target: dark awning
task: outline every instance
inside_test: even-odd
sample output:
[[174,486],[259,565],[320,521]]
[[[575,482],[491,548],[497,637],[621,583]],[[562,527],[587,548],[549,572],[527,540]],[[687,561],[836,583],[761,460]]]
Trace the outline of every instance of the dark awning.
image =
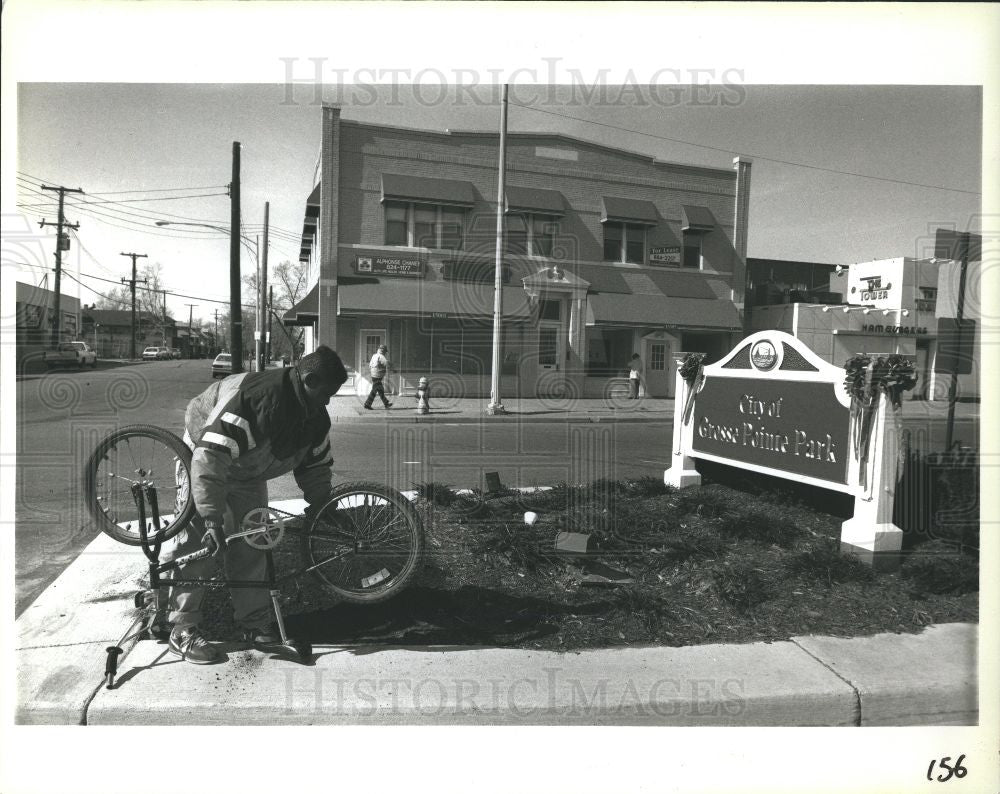
[[307,199],[303,225],[299,259],[300,262],[308,262],[314,240],[320,211],[320,205],[321,183],[317,183]]
[[466,181],[412,176],[383,173],[382,178],[382,200],[402,200],[465,207],[472,207],[475,202],[475,191],[473,185]]
[[656,225],[659,221],[659,216],[654,204],[650,201],[605,196],[602,200],[602,213],[601,222],[626,222],[647,225]]
[[682,205],[683,217],[682,230],[694,232],[710,232],[715,228],[716,222],[713,213],[707,208],[702,206],[692,205]]
[[618,294],[588,295],[588,325],[602,323],[618,325],[674,326],[692,329],[740,330],[741,322],[736,306],[730,301],[723,299],[708,300],[676,298],[662,296],[639,294],[624,295]]
[[299,326],[310,325],[318,319],[318,283],[297,303],[290,309],[283,314],[282,321],[286,326]]
[[[412,280],[381,279],[379,283],[343,285],[338,289],[340,313],[347,314],[358,312],[389,314],[395,316],[417,315],[448,318],[461,317],[489,317],[493,315],[494,288],[492,284],[420,281],[416,283]],[[503,287],[503,318],[526,319],[530,317],[528,297],[522,287]]]
[[515,186],[506,186],[506,212],[516,211],[531,212],[556,216],[561,216],[565,214],[565,199],[559,191],[553,190]]
[[308,217],[318,217],[320,205],[321,184],[317,183],[307,200],[306,215]]

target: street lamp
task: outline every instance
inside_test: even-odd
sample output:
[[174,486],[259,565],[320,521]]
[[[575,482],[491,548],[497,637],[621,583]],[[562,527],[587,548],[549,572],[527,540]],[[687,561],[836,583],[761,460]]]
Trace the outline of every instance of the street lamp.
[[[244,235],[236,233],[236,221],[234,220],[232,228],[228,230],[222,227],[211,224],[196,222],[166,221],[156,221],[155,225],[162,227],[167,226],[188,226],[209,228],[230,236],[231,243],[230,282],[231,370],[232,374],[240,374],[243,370],[242,333],[242,309],[240,289],[240,268],[238,252],[237,237],[245,242],[250,243]],[[235,329],[239,333],[232,333]]]

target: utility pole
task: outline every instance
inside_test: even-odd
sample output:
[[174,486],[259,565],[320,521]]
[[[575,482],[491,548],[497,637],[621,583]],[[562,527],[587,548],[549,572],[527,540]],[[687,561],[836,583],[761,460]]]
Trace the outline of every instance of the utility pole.
[[502,288],[504,214],[505,192],[505,173],[508,102],[508,84],[502,86],[500,138],[499,143],[499,167],[496,230],[493,333],[492,352],[491,399],[486,411],[490,415],[501,415],[505,413],[500,394],[502,311]]
[[69,237],[63,233],[64,226],[75,230],[79,229],[79,224],[66,223],[64,215],[64,197],[66,192],[83,194],[82,189],[71,189],[60,186],[54,187],[43,185],[41,190],[58,191],[59,196],[57,224],[48,223],[44,218],[39,224],[40,228],[47,226],[57,226],[57,244],[55,254],[54,313],[51,343],[53,350],[58,347],[60,335],[61,315],[61,278],[62,250],[69,250]]
[[193,306],[196,304],[185,303],[184,305],[189,307],[189,313],[188,334],[189,346],[192,359],[194,356],[192,330]]
[[269,286],[269,293],[266,328],[266,360],[269,361],[272,359],[271,336],[273,312],[273,286]]
[[241,288],[240,209],[240,160],[241,144],[233,141],[232,158],[232,180],[230,186],[231,211],[230,250],[230,271],[231,373],[236,374],[243,372],[243,357]]
[[218,329],[218,319],[219,311],[217,307],[214,311],[214,320],[215,324],[214,329],[214,334],[215,344],[217,348],[221,349],[222,346],[219,344]]
[[267,324],[267,278],[268,256],[269,218],[269,202],[265,202],[263,253],[262,257],[258,254],[257,327],[255,334],[255,350],[257,371],[263,371],[266,366],[266,343],[265,328]]
[[[120,255],[131,257],[132,262],[131,275],[131,279],[122,278],[120,282],[129,284],[131,295],[131,332],[130,356],[134,361],[137,357],[136,344],[137,339],[136,296],[137,270],[136,263],[137,258],[147,258],[147,255],[143,254],[121,252]],[[148,281],[144,278],[141,283],[145,283]]]

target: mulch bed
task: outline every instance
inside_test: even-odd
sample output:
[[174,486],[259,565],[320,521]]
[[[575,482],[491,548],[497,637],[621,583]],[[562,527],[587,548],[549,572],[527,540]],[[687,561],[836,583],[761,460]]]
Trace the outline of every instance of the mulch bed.
[[[422,573],[404,593],[381,605],[365,606],[338,603],[307,576],[283,588],[282,599],[290,633],[318,644],[472,645],[569,650],[635,645],[684,645],[785,640],[796,635],[864,636],[882,632],[918,632],[931,623],[978,622],[978,556],[937,539],[911,548],[897,573],[878,573],[839,552],[840,517],[777,494],[754,495],[719,484],[676,492],[651,479],[484,498],[456,495],[442,486],[423,485],[417,507],[425,526],[428,548]],[[235,635],[226,592],[213,591],[206,602],[206,634],[216,640]],[[628,574],[633,584],[589,588],[580,584],[592,560]],[[574,557],[555,553],[554,540],[559,531],[590,534],[588,555]],[[278,568],[299,562],[294,543],[284,543],[276,553]],[[528,509],[539,514],[534,526],[526,526],[523,517]]]

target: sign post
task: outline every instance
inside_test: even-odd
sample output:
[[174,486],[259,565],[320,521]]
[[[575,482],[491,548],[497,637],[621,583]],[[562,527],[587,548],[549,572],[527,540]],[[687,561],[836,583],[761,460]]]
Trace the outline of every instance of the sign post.
[[701,458],[854,496],[854,516],[841,525],[841,549],[875,566],[890,567],[897,563],[902,544],[902,530],[891,522],[897,474],[898,431],[888,426],[898,410],[880,390],[870,406],[860,411],[845,387],[845,371],[822,360],[794,336],[778,331],[761,331],[742,340],[732,352],[715,364],[702,366],[688,355],[678,363],[671,467],[664,472],[664,483],[678,488],[701,485],[694,461]]

